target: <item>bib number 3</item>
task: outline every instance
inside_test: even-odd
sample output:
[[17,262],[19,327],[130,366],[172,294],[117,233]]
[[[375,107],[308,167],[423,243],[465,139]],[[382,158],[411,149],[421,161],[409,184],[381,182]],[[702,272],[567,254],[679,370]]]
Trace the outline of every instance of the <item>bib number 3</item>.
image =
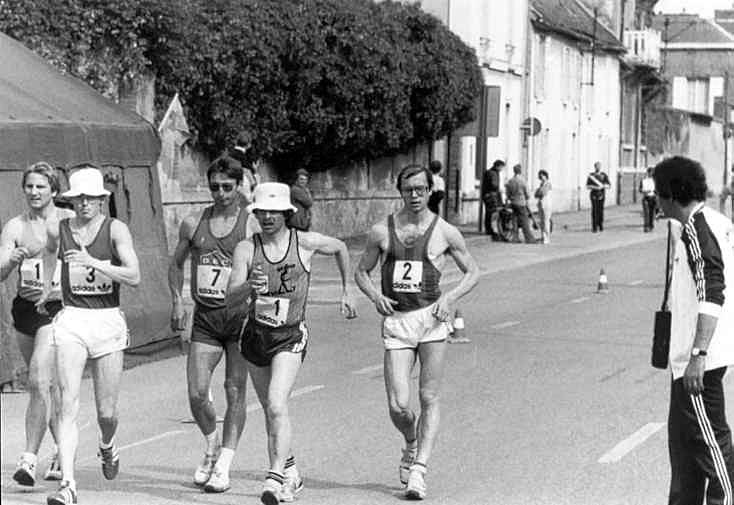
[[[110,294],[113,292],[113,282],[109,277],[95,268],[78,265],[69,265],[69,280],[71,292],[76,295],[87,296],[96,296]],[[106,263],[110,264],[112,263],[106,260]]]
[[420,293],[422,286],[422,277],[423,261],[396,261],[393,272],[392,287],[394,292],[399,293]]
[[285,325],[287,319],[290,300],[285,298],[271,297],[258,295],[255,299],[255,319],[257,322],[270,327],[279,327]]

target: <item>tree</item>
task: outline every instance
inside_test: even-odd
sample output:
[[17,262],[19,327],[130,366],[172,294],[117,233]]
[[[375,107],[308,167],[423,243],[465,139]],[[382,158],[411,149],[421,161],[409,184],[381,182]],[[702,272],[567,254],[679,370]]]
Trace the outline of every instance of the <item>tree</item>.
[[482,81],[475,53],[436,19],[415,6],[392,1],[376,3],[370,0],[0,0],[0,29],[28,45],[64,71],[80,77],[113,98],[121,85],[144,73],[155,75],[157,103],[161,111],[177,91],[185,106],[199,146],[212,155],[220,153],[244,128],[253,132],[255,154],[270,159],[284,174],[301,167],[317,170],[400,152],[419,142],[434,139],[473,119],[473,107]]

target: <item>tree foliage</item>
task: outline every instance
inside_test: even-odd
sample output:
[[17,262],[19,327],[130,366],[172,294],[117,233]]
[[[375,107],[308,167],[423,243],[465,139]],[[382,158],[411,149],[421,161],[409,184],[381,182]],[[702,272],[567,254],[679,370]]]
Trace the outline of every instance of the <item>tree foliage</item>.
[[481,80],[475,53],[436,19],[415,6],[393,1],[376,3],[369,0],[0,0],[0,29],[31,47],[63,71],[76,75],[111,97],[120,86],[142,74],[155,75],[157,103],[162,110],[176,91],[180,94],[200,147],[216,155],[243,129],[254,133],[254,151],[287,172],[301,166],[318,170],[341,164],[393,154],[419,142],[434,139],[471,120]]

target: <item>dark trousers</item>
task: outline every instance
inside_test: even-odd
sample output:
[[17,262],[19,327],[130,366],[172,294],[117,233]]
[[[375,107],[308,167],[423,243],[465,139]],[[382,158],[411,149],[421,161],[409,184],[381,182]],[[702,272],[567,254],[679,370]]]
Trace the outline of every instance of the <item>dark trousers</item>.
[[734,454],[730,429],[725,418],[724,390],[722,380],[727,367],[723,367],[704,373],[704,393],[693,397],[685,392],[682,378],[672,382],[668,425],[669,451],[671,467],[671,477],[669,505],[703,505],[705,496],[707,505],[719,505],[730,504],[734,499],[732,488],[734,477]]
[[491,222],[492,214],[496,211],[500,204],[500,198],[499,193],[490,193],[488,198],[484,200],[485,207],[484,220],[484,229],[486,234],[490,235],[495,239],[497,235],[493,229]]
[[599,197],[595,196],[591,196],[591,207],[592,227],[592,231],[603,231],[604,211],[604,203],[605,199],[604,196]]
[[656,206],[656,199],[654,195],[652,196],[643,196],[642,202],[643,212],[643,227],[645,231],[652,230],[654,227],[655,216]]
[[530,225],[529,218],[528,210],[527,206],[524,206],[512,204],[513,211],[516,215],[518,220],[519,228],[522,229],[523,235],[526,243],[535,243],[536,241]]

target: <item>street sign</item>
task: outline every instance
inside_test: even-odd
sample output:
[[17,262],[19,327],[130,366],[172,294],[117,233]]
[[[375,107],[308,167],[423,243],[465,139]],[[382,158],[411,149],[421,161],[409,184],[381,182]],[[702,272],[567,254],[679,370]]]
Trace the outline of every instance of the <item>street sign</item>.
[[521,130],[527,130],[530,136],[534,136],[538,134],[541,129],[541,124],[539,120],[535,117],[531,117],[524,120],[521,126]]

